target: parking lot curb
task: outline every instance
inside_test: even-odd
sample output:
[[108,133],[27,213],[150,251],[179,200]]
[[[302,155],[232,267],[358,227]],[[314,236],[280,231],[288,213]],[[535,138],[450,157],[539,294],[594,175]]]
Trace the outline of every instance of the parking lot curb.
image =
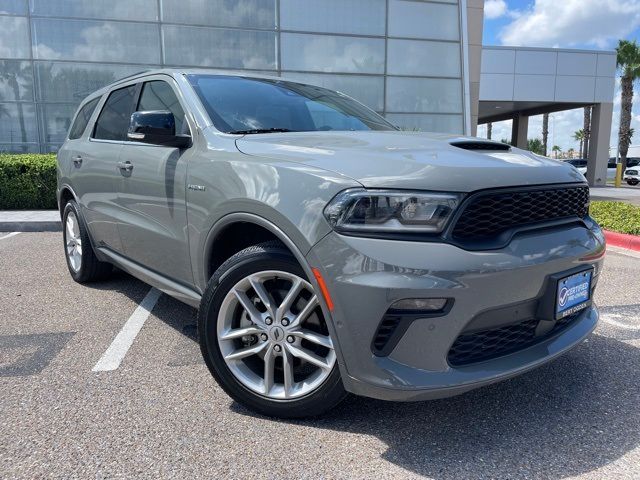
[[0,232],[58,232],[62,230],[60,221],[0,221]]
[[633,235],[614,232],[609,231],[605,230],[604,232],[607,243],[609,245],[636,251],[640,251],[640,236]]

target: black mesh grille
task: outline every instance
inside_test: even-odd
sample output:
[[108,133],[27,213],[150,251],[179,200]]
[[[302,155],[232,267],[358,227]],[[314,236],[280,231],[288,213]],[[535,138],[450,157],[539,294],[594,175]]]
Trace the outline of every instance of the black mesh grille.
[[453,229],[453,238],[460,240],[466,240],[477,239],[486,240],[514,227],[570,217],[584,218],[588,214],[589,188],[585,186],[574,187],[489,193],[478,196],[465,206]]
[[373,345],[374,351],[382,352],[393,334],[399,325],[401,318],[400,316],[389,315],[385,315],[380,324],[374,338]]
[[580,312],[559,320],[550,332],[542,336],[536,336],[535,332],[540,320],[532,319],[514,324],[471,333],[463,333],[455,341],[448,354],[448,361],[453,366],[461,366],[479,362],[511,353],[528,347],[560,331],[572,323],[580,314]]

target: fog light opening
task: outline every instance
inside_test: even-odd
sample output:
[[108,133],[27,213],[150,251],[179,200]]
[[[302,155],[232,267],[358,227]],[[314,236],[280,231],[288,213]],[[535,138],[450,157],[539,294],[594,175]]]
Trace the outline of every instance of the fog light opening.
[[390,310],[399,312],[416,313],[423,312],[430,313],[443,311],[450,299],[446,298],[415,298],[411,299],[404,299],[397,301],[391,305]]

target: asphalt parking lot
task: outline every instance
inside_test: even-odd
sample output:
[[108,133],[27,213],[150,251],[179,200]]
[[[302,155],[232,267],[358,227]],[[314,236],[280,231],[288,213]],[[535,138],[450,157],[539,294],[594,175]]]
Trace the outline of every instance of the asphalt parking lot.
[[72,281],[65,267],[60,233],[0,234],[0,478],[404,478],[423,477],[439,479],[600,478],[640,478],[640,256],[610,250],[596,297],[603,319],[589,340],[551,364],[512,380],[449,399],[420,403],[399,404],[352,397],[323,418],[300,421],[277,421],[255,415],[229,399],[210,376],[200,356],[195,337],[196,311],[162,294],[123,359],[113,370],[98,367],[116,337],[151,288],[123,273],[116,273],[112,280],[84,287]]

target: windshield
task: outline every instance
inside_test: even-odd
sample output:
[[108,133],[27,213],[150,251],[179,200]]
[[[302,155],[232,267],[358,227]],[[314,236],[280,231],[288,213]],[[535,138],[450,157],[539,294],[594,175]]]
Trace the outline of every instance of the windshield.
[[377,130],[395,130],[395,127],[373,111],[345,95],[326,89],[282,80],[210,75],[189,75],[188,79],[203,103],[215,127],[224,133],[242,133],[246,134],[291,131],[332,131]]

